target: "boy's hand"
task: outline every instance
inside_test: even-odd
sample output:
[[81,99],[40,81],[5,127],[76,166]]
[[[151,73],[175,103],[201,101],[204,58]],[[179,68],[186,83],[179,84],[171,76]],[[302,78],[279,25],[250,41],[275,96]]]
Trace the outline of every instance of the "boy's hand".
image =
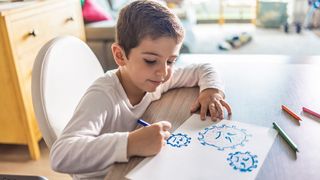
[[223,111],[223,107],[227,109],[228,114],[231,114],[231,108],[229,104],[224,100],[223,95],[219,90],[211,88],[202,91],[197,99],[193,104],[191,108],[192,113],[196,111],[200,108],[200,118],[205,121],[208,111],[210,115],[212,120],[216,121],[218,119],[223,119],[224,115]]
[[160,121],[149,126],[141,128],[138,129],[129,133],[128,141],[127,154],[128,158],[132,156],[149,156],[157,154],[165,144],[170,135],[170,132],[168,131],[171,127],[171,123],[166,121]]

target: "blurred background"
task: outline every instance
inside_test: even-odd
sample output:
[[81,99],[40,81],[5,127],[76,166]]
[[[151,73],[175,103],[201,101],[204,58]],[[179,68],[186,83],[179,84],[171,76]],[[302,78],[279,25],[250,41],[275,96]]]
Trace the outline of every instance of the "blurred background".
[[315,55],[319,54],[316,49],[320,44],[320,18],[319,1],[313,0],[308,1],[306,0],[167,0],[166,2],[171,9],[176,12],[184,24],[187,31],[187,36],[185,42],[186,48],[183,52],[193,53],[238,54],[274,54],[297,55]]
[[[320,0],[157,0],[169,7],[180,19],[186,31],[186,36],[180,53],[223,54],[275,54],[295,56],[314,56],[320,54],[316,47],[320,47]],[[105,70],[116,68],[110,52],[105,54],[105,49],[109,49],[114,39],[114,35],[110,37],[111,41],[103,45],[97,45],[97,31],[90,31],[91,28],[101,27],[106,28],[106,20],[98,22],[87,21],[85,17],[87,42],[100,60]],[[108,20],[107,24],[112,24],[110,28],[113,32],[119,10],[132,0],[89,0],[96,3],[112,16],[112,20]],[[82,6],[86,8],[86,3]]]

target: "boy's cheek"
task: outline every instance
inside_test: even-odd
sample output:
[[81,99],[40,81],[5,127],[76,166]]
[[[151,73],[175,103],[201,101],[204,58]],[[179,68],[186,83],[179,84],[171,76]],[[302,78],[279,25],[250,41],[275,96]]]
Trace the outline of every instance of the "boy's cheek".
[[168,81],[171,77],[172,75],[172,71],[169,71],[164,81],[164,82]]

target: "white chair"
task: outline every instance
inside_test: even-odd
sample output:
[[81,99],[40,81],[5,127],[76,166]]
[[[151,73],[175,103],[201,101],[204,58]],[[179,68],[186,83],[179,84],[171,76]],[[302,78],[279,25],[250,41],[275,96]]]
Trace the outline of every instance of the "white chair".
[[37,120],[44,139],[49,148],[49,150],[56,139],[57,139],[68,122],[71,118],[76,107],[81,98],[89,86],[99,77],[103,75],[103,70],[98,60],[89,47],[83,42],[81,40],[71,36],[64,36],[53,39],[44,45],[39,52],[34,63],[32,75],[32,96],[33,104]]

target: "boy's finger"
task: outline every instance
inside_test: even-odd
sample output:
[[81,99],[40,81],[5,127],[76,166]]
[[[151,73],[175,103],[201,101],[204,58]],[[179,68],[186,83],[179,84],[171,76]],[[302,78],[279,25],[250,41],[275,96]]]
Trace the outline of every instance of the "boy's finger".
[[167,140],[171,135],[172,134],[168,131],[164,131],[161,133],[164,139]]
[[218,112],[218,116],[217,117],[221,119],[223,119],[223,115],[224,117],[223,112],[223,107],[220,103],[219,101],[215,101],[215,105],[216,109]]
[[166,141],[162,141],[162,147],[166,145]]
[[217,112],[214,104],[210,104],[209,108],[211,119],[211,120],[216,121],[217,120],[216,115]]
[[166,121],[160,121],[159,123],[161,124],[162,130],[166,131],[170,129],[171,129],[172,126],[170,122]]
[[229,115],[232,114],[232,111],[230,106],[226,101],[222,100],[220,100],[221,105],[225,107]]
[[206,116],[208,109],[207,105],[201,105],[200,114],[200,116],[201,120],[205,120],[206,118]]

